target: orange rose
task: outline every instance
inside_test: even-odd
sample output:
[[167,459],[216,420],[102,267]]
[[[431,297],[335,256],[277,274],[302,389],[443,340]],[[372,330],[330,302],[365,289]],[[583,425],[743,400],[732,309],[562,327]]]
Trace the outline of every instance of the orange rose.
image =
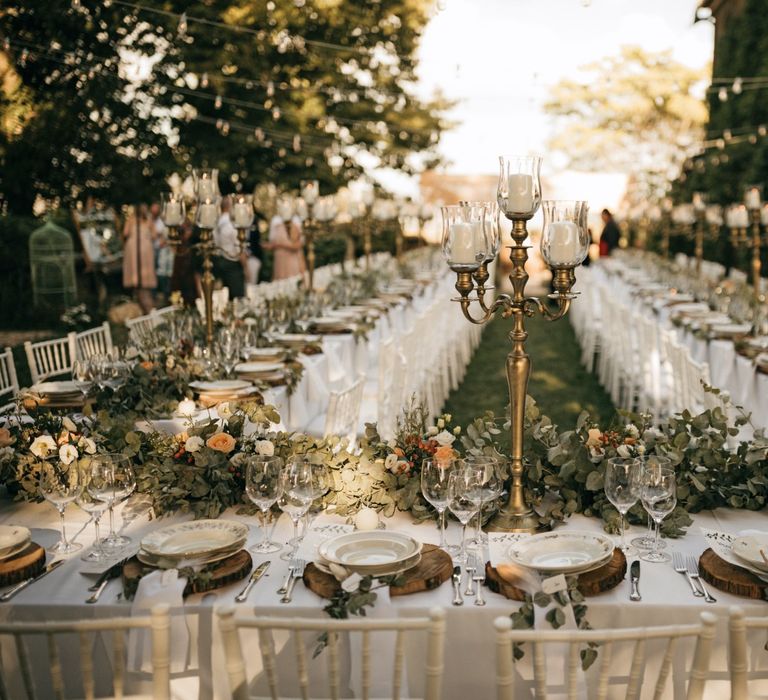
[[235,448],[236,442],[232,436],[226,433],[222,432],[213,435],[207,440],[206,445],[210,448],[225,453],[225,454],[230,452]]
[[10,445],[14,442],[14,438],[12,437],[10,432],[8,428],[2,427],[0,430],[0,447],[5,447]]
[[141,361],[140,366],[144,369],[148,371],[152,369],[154,367],[154,363],[150,361]]
[[448,462],[456,457],[456,453],[450,445],[445,445],[437,448],[434,453],[434,457],[437,462],[441,465]]

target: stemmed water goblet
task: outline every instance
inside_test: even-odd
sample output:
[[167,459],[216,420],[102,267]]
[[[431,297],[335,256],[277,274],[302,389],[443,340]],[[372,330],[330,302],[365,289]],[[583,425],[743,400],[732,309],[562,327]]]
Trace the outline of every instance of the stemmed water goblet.
[[83,487],[75,499],[75,503],[90,516],[90,520],[94,523],[94,532],[95,536],[93,545],[89,551],[82,555],[81,560],[88,562],[100,562],[108,558],[108,554],[104,551],[100,534],[100,520],[104,512],[109,507],[106,502],[95,497],[88,488],[91,477],[91,472],[87,469],[81,469],[81,477],[83,481]]
[[[671,462],[669,458],[656,455],[648,455],[640,458],[642,462],[642,468],[643,478],[644,480],[648,472],[657,472],[663,469],[671,469]],[[648,519],[648,525],[646,534],[632,539],[630,544],[640,549],[648,550],[653,549],[655,545],[661,548],[666,547],[666,543],[662,541],[656,543],[653,534],[653,519],[649,514]]]
[[131,542],[131,538],[126,536],[117,534],[114,528],[114,508],[115,504],[123,501],[131,495],[136,485],[134,473],[128,458],[118,453],[94,455],[91,464],[91,476],[88,488],[93,497],[106,503],[109,511],[109,522],[110,530],[108,535],[102,542],[102,547],[117,548],[127,545]]
[[293,525],[293,546],[289,551],[282,554],[281,558],[288,561],[293,559],[300,543],[299,530],[299,522],[306,513],[315,497],[315,492],[313,488],[311,463],[302,457],[298,456],[293,458],[281,473],[281,491],[278,503],[281,510],[289,515]]
[[640,496],[642,479],[642,466],[640,460],[632,458],[628,459],[613,458],[607,461],[604,480],[604,488],[607,499],[619,510],[621,525],[621,540],[620,547],[625,555],[634,553],[633,549],[626,544],[625,535],[626,526],[625,521],[627,512],[638,500]]
[[460,467],[453,472],[449,478],[448,493],[449,498],[448,507],[462,525],[461,545],[459,555],[453,558],[455,562],[462,563],[467,561],[466,542],[466,531],[467,525],[473,516],[477,513],[479,508],[477,496],[480,490],[481,482],[479,474],[475,471]]
[[662,520],[675,509],[677,502],[677,489],[675,473],[672,469],[661,469],[646,471],[643,477],[641,492],[641,501],[646,511],[655,523],[654,545],[652,549],[640,555],[642,560],[654,563],[661,563],[670,561],[671,557],[658,546],[660,534],[660,527]]
[[239,356],[240,350],[239,343],[239,339],[234,331],[225,327],[219,333],[218,337],[219,341],[218,346],[220,362],[227,376],[230,375],[239,361]]
[[91,389],[93,383],[92,381],[91,368],[87,359],[74,359],[72,366],[72,376],[76,386],[81,394],[84,402],[85,402]]
[[278,457],[269,457],[254,455],[246,459],[245,490],[250,500],[259,507],[262,518],[262,536],[261,541],[250,548],[253,553],[269,553],[276,552],[282,549],[282,545],[269,539],[268,526],[269,519],[268,517],[269,509],[277,502],[281,495],[283,460]]
[[449,479],[457,465],[458,460],[447,459],[443,460],[426,460],[422,463],[421,472],[421,490],[424,497],[438,512],[440,532],[440,548],[449,553],[453,554],[458,553],[460,547],[453,545],[447,545],[445,529],[446,531],[445,514],[449,504]]
[[57,461],[43,461],[40,471],[39,489],[43,497],[55,506],[60,515],[61,523],[61,539],[48,550],[55,554],[68,555],[83,548],[81,544],[68,541],[65,528],[65,514],[66,506],[75,500],[83,487],[83,482],[77,465],[74,461],[68,465]]
[[467,455],[464,459],[465,468],[477,474],[479,481],[479,487],[474,495],[478,506],[475,535],[473,542],[477,547],[481,547],[487,539],[482,530],[483,510],[485,504],[499,496],[502,488],[502,482],[496,471],[498,461],[495,457]]

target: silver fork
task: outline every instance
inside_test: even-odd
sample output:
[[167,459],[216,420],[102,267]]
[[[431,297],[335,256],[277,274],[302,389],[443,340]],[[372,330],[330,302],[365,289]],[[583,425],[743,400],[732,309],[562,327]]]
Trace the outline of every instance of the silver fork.
[[464,593],[464,597],[470,597],[475,595],[474,588],[474,579],[476,568],[476,563],[475,554],[471,555],[467,554],[467,558],[465,564],[465,570],[467,574],[467,584]]
[[692,590],[693,595],[697,597],[703,597],[704,594],[699,590],[684,563],[683,555],[680,552],[674,551],[672,553],[674,570],[678,573],[685,575]]
[[484,599],[482,590],[485,579],[485,567],[482,558],[479,554],[475,554],[474,564],[475,568],[474,570],[473,579],[476,584],[476,598],[473,605],[480,606],[485,606],[486,602]]
[[715,604],[716,600],[709,592],[705,585],[704,580],[700,577],[698,569],[698,562],[694,556],[688,556],[688,573],[690,577],[696,581],[701,588],[706,602]]
[[292,600],[292,596],[294,588],[298,579],[302,577],[306,564],[304,560],[297,559],[294,563],[296,564],[284,595],[281,599],[281,603],[290,603]]

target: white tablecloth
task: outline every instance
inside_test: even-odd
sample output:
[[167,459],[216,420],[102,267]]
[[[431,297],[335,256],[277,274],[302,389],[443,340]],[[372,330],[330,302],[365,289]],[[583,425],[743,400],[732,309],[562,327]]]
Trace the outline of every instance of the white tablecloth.
[[[376,608],[376,616],[403,616],[424,614],[435,605],[447,610],[445,698],[458,700],[469,697],[486,698],[493,697],[494,617],[511,613],[519,605],[487,590],[488,605],[484,609],[471,605],[471,599],[461,608],[451,607],[452,591],[449,581],[434,591],[396,598]],[[627,580],[611,591],[588,600],[588,618],[594,628],[694,622],[704,609],[720,617],[713,666],[725,678],[726,618],[730,605],[742,605],[750,615],[764,615],[768,610],[765,603],[714,591],[718,604],[708,605],[691,595],[687,582],[668,565],[642,563],[641,587],[642,603],[628,602],[629,586]],[[90,580],[79,573],[81,562],[76,556],[50,575],[19,594],[9,603],[0,605],[0,619],[47,620],[128,614],[130,607],[120,596],[121,584],[117,579],[109,584],[98,606],[84,605]],[[173,680],[177,697],[220,697],[226,682],[212,612],[217,605],[231,605],[242,584],[238,583],[209,594],[189,596],[184,607],[192,638],[192,661],[188,676]],[[238,606],[238,610],[273,615],[320,616],[324,601],[298,583],[292,605],[282,605],[275,591],[287,571],[287,564],[276,555],[254,557],[255,564],[269,557],[272,563],[267,576],[252,591],[248,603]],[[698,556],[706,547],[698,527],[719,528],[732,533],[751,528],[767,529],[764,514],[722,510],[695,515],[695,523],[684,538],[669,543],[669,547]],[[52,506],[1,503],[0,524],[22,524],[34,528],[35,539],[46,545],[55,540],[58,517]],[[406,514],[398,514],[387,522],[387,527],[408,532],[424,542],[438,543],[439,534],[433,523],[414,524]],[[155,523],[137,519],[124,530],[138,542],[142,535],[162,525],[183,519],[176,516]],[[577,515],[565,527],[586,530],[600,531],[599,521]],[[225,516],[252,525],[249,545],[261,536],[255,518],[244,518],[229,512]],[[68,511],[70,533],[77,532],[85,514],[73,508]],[[283,517],[278,523],[274,538],[285,543],[291,533],[288,521]],[[762,651],[763,638],[753,643],[754,655],[763,668],[768,668],[768,652]],[[707,698],[725,698],[725,684],[710,683]],[[418,676],[421,661],[416,650],[409,669]],[[90,545],[92,532],[90,526],[79,535],[79,541]],[[684,678],[675,675],[675,696],[679,698]],[[456,542],[459,532],[458,525],[450,524],[449,539]],[[629,537],[640,534],[641,528],[632,528]],[[418,691],[418,682],[412,681],[411,690]]]

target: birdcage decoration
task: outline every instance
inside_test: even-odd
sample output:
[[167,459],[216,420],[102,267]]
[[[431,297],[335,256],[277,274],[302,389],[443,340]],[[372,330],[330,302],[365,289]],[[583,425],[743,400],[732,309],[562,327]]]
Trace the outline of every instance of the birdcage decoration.
[[77,290],[75,272],[75,258],[73,241],[69,232],[49,221],[31,233],[29,241],[29,249],[34,305],[38,307],[43,306],[70,306],[77,301]]

